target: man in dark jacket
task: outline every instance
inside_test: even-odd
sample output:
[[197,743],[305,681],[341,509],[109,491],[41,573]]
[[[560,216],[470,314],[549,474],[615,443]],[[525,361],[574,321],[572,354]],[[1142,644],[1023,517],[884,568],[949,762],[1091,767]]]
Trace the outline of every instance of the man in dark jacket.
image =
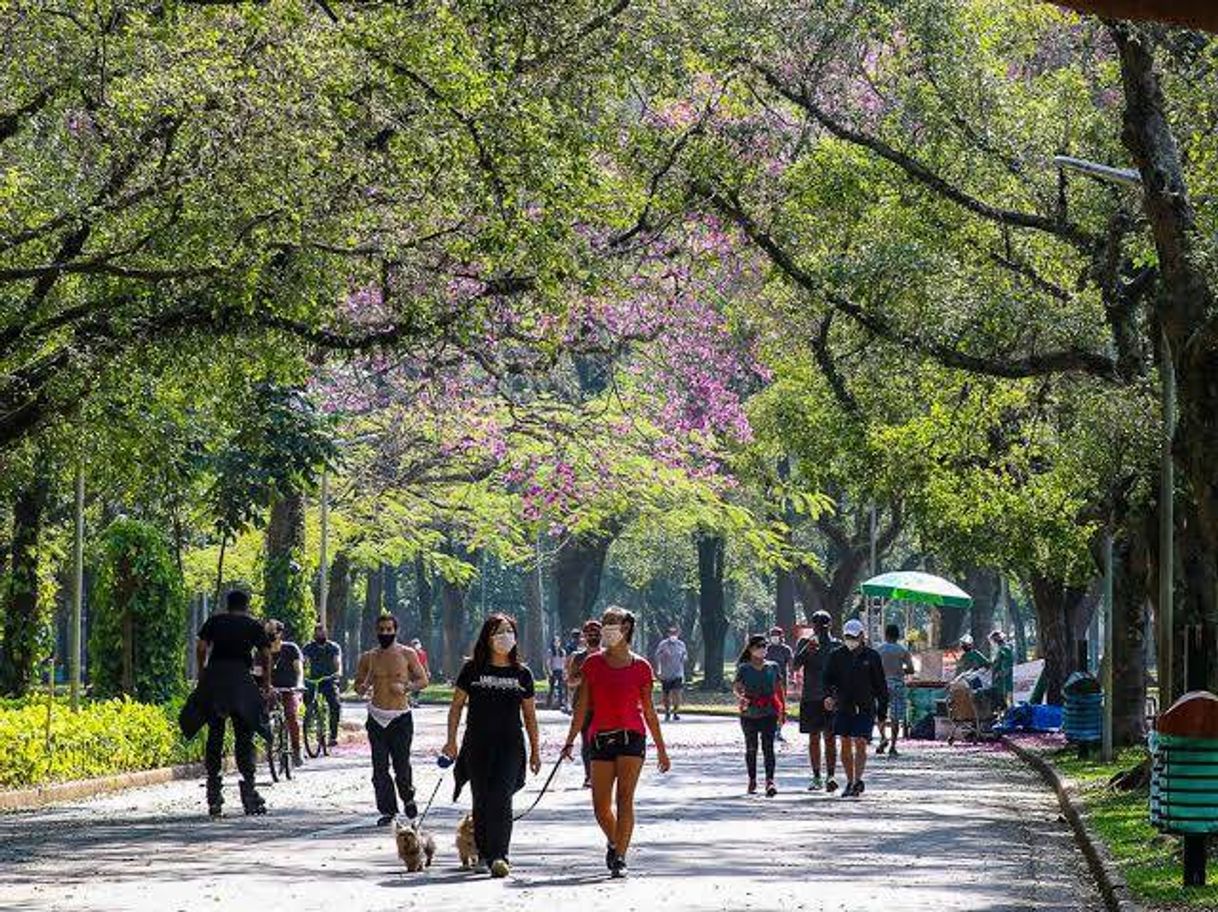
[[219,816],[221,812],[221,764],[226,721],[231,718],[234,731],[234,750],[237,767],[241,774],[240,793],[245,814],[265,814],[265,803],[255,789],[255,753],[253,737],[256,732],[268,737],[265,698],[270,686],[270,676],[264,670],[262,692],[251,673],[256,654],[261,669],[270,668],[270,641],[263,623],[249,616],[249,594],[235,589],[227,594],[226,612],[211,616],[199,631],[196,651],[200,673],[198,684],[180,714],[179,723],[185,736],[190,739],[205,723],[209,729],[205,753],[207,776],[207,801],[210,815]]
[[864,792],[863,776],[867,754],[867,746],[871,739],[877,716],[883,718],[887,711],[888,691],[881,658],[877,652],[863,643],[864,626],[858,619],[850,619],[843,627],[843,644],[831,653],[824,669],[825,709],[835,712],[834,732],[840,739],[841,760],[849,783],[842,793],[843,797],[858,797]]

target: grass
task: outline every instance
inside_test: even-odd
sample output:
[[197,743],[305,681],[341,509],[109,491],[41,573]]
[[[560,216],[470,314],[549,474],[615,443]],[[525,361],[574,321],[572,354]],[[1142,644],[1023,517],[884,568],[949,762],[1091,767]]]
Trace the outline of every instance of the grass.
[[1215,856],[1216,840],[1211,841],[1210,883],[1204,887],[1185,888],[1182,883],[1182,839],[1160,833],[1149,824],[1147,789],[1120,791],[1107,786],[1114,775],[1134,767],[1149,756],[1143,747],[1122,749],[1113,764],[1079,760],[1074,748],[1046,752],[1045,756],[1065,776],[1074,782],[1085,805],[1091,826],[1098,837],[1107,845],[1114,860],[1119,866],[1135,898],[1146,907],[1154,910],[1218,909],[1218,860]]

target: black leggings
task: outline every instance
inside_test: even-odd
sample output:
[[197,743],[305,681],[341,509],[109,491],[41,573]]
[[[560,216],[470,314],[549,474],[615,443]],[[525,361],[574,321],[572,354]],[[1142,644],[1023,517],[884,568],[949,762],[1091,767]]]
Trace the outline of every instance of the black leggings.
[[513,825],[512,798],[521,779],[524,754],[520,745],[508,743],[473,749],[471,753],[469,766],[472,797],[475,839],[479,857],[488,862],[500,859],[508,860]]
[[757,777],[757,755],[759,738],[764,756],[765,773],[767,781],[774,778],[776,766],[774,744],[777,727],[777,719],[774,715],[757,718],[741,717],[741,725],[744,732],[746,745],[746,765],[750,781],[755,781]]

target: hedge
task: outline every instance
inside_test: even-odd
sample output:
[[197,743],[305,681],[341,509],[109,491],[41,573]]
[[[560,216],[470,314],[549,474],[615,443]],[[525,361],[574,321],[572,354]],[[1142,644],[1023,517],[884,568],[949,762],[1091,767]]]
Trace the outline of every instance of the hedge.
[[76,714],[58,701],[52,706],[49,751],[47,739],[47,707],[45,697],[20,704],[9,700],[0,710],[0,789],[12,789],[160,767],[200,759],[204,740],[200,737],[189,743],[182,740],[176,722],[181,700],[159,705],[137,703],[126,698],[87,703]]

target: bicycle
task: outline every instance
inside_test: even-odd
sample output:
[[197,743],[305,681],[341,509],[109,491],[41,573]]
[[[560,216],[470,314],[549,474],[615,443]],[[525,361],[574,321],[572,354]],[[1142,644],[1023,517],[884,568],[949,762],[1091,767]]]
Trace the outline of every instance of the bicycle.
[[287,780],[292,779],[293,758],[286,714],[283,704],[283,693],[299,692],[301,688],[277,688],[273,689],[269,705],[270,738],[267,744],[267,756],[272,782],[278,782],[281,774]]
[[302,725],[302,733],[306,752],[311,759],[323,755],[328,756],[328,738],[330,726],[329,718],[330,710],[329,704],[321,693],[321,686],[325,681],[338,678],[338,673],[314,678],[306,678],[306,698],[307,702]]

